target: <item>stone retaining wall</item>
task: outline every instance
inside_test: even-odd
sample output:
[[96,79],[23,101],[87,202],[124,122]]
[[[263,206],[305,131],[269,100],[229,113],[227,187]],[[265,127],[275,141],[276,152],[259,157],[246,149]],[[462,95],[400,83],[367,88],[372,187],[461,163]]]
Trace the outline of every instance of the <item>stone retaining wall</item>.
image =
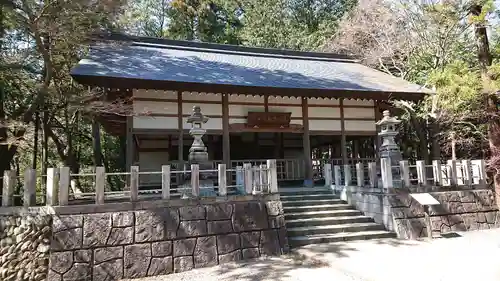
[[427,236],[427,231],[423,206],[411,197],[409,193],[428,192],[439,201],[440,205],[432,206],[429,211],[433,235],[437,236],[449,232],[464,231],[495,228],[500,227],[500,213],[496,204],[494,193],[491,189],[446,190],[438,188],[394,189],[390,191],[385,191],[375,188],[349,187],[346,191],[348,203],[372,218],[378,223],[384,224],[387,229],[396,232],[401,239],[414,239]]
[[0,280],[5,281],[23,280],[36,281],[46,280],[49,261],[50,242],[51,232],[51,216],[37,215],[28,215],[26,216],[0,216],[0,254],[1,258],[0,271]]
[[145,210],[119,211],[75,215],[71,214],[54,216],[52,227],[53,232],[50,259],[49,281],[96,280],[117,280],[123,278],[136,278],[181,272],[195,268],[211,266],[226,262],[254,258],[264,255],[279,255],[289,250],[282,207],[280,200],[262,200],[232,202],[213,202],[209,204],[194,203],[190,205],[175,207],[171,206],[150,208]]

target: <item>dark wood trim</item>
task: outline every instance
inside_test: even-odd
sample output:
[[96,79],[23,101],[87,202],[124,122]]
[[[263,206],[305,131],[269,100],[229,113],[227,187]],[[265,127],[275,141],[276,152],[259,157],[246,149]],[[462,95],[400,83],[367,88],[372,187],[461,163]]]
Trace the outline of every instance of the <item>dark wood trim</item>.
[[72,75],[73,79],[81,84],[89,86],[96,86],[106,88],[152,89],[161,90],[200,92],[207,92],[231,94],[235,93],[248,95],[289,96],[315,98],[339,98],[356,99],[379,100],[404,100],[421,101],[426,95],[426,93],[418,92],[395,92],[377,91],[359,90],[337,89],[305,88],[289,88],[267,87],[224,84],[216,84],[210,83],[157,80],[134,78],[111,77],[98,75]]
[[[345,118],[329,117],[308,117],[309,120],[325,120],[340,121],[344,120],[351,121],[370,121],[374,122],[376,120],[373,118]],[[291,117],[291,120],[300,120],[303,118],[301,117]]]
[[264,96],[264,109],[266,113],[269,112],[269,96]]
[[223,161],[226,165],[226,167],[230,168],[231,166],[230,153],[230,138],[229,109],[229,96],[228,94],[224,94],[223,93],[221,103],[222,101],[222,121],[223,141],[222,139],[223,147]]
[[[310,131],[310,135],[314,135],[319,136],[319,135],[332,136],[342,136],[342,132],[340,131],[329,131],[317,130],[315,131]],[[373,131],[346,131],[344,132],[346,136],[373,136],[377,133]]]
[[340,106],[341,128],[341,151],[343,162],[344,164],[348,163],[347,160],[347,146],[346,135],[345,124],[344,109],[343,104],[344,100],[342,99],[341,98],[339,102]]
[[[134,129],[133,134],[144,135],[165,136],[171,134],[178,134],[179,130],[175,129]],[[311,135],[340,136],[342,131],[332,131],[314,130],[310,130],[309,133]],[[377,132],[373,131],[345,131],[346,136],[375,136]],[[242,132],[239,130],[247,126],[242,123],[229,124],[229,128],[235,130],[230,130],[231,134]],[[285,133],[287,132],[292,133],[303,133],[303,126],[294,124],[290,125],[295,129],[281,130],[279,131]],[[223,131],[221,130],[208,129],[206,133],[208,135],[223,135]],[[270,129],[270,132],[277,132],[277,129]],[[184,130],[184,135],[188,134],[189,130]],[[253,132],[256,130],[252,131],[250,127],[248,132]],[[261,130],[260,132],[265,132]]]
[[183,104],[182,97],[182,92],[178,91],[177,92],[177,96],[178,96],[177,100],[178,106],[178,111],[177,115],[178,121],[178,158],[177,160],[181,161],[185,160],[183,159],[184,143],[184,137],[183,120],[182,115],[183,117],[183,109],[182,102]]
[[305,170],[305,177],[310,183],[312,186],[313,173],[311,149],[310,137],[308,111],[308,99],[303,97],[302,102],[302,107],[303,129],[303,148],[304,152]]
[[272,128],[258,127],[260,128],[249,127],[244,123],[234,123],[229,125],[229,128],[230,132],[234,133],[245,132],[254,132],[258,133],[259,132],[274,133],[278,132],[295,133],[301,133],[304,131],[303,126],[295,124],[290,124],[290,127],[284,128]]
[[[149,114],[140,115],[138,116],[160,117],[173,117],[178,118],[178,114],[158,113],[153,113]],[[308,117],[309,120],[334,120],[341,121],[342,119],[343,118],[333,117]],[[375,118],[344,118],[344,120],[351,121],[371,121],[375,122]],[[247,116],[237,115],[229,115],[230,120],[231,119],[247,119]],[[222,119],[224,115],[204,115],[210,118],[218,118]],[[303,120],[303,117],[292,116],[290,120]],[[182,114],[182,117],[188,117],[191,115],[189,114]]]
[[[236,105],[259,106],[264,106],[266,109],[266,100],[267,102],[267,108],[272,107],[301,107],[301,104],[287,103],[276,103],[268,101],[269,96],[264,96],[264,102],[233,102],[229,101],[228,104],[231,105]],[[174,99],[166,98],[165,99],[159,98],[135,97],[132,99],[135,101],[164,102],[167,103],[178,103],[178,99]],[[202,100],[188,100],[182,99],[183,103],[202,104],[222,104],[218,101]],[[341,105],[319,104],[308,104],[308,107],[334,108],[339,108]],[[363,105],[344,105],[344,108],[372,108],[375,106]]]

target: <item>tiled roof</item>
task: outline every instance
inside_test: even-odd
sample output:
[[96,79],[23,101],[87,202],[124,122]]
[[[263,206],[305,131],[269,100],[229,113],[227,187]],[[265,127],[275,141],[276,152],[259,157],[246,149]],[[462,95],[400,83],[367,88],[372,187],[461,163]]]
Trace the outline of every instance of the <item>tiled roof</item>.
[[169,40],[136,40],[117,43],[109,41],[97,43],[92,46],[88,57],[80,61],[71,73],[75,80],[88,84],[92,77],[97,81],[103,81],[106,77],[113,78],[153,81],[167,81],[172,82],[273,88],[321,90],[398,93],[425,93],[430,91],[422,87],[365,66],[347,57],[337,56],[329,54],[274,50]]

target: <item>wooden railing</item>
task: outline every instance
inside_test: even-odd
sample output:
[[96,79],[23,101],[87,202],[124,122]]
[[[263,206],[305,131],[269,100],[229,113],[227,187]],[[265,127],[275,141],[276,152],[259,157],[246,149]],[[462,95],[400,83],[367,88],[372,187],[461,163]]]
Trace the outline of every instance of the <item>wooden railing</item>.
[[328,163],[324,165],[323,174],[326,186],[333,186],[337,187],[344,186],[361,186],[388,188],[408,187],[417,186],[462,186],[487,185],[486,165],[484,160],[449,160],[444,164],[438,160],[433,161],[431,165],[426,165],[425,161],[416,161],[415,165],[411,165],[407,160],[402,161],[396,166],[391,166],[389,159],[380,159],[379,169],[376,162],[370,162],[367,164],[361,162],[354,165],[332,165]]
[[[267,160],[265,164],[257,165],[246,163],[234,169],[227,169],[226,164],[218,164],[216,169],[207,169],[201,170],[199,165],[190,165],[190,169],[176,170],[170,165],[163,165],[159,171],[140,171],[138,166],[132,166],[129,172],[107,173],[103,167],[95,167],[94,171],[90,173],[71,174],[69,167],[53,168],[48,168],[46,175],[37,176],[36,170],[27,169],[23,177],[16,177],[15,171],[5,171],[3,179],[2,206],[6,207],[15,205],[19,201],[26,207],[37,205],[37,198],[45,198],[43,204],[54,206],[93,203],[100,205],[108,201],[125,200],[136,201],[150,199],[192,198],[209,197],[233,195],[251,195],[278,192],[276,160]],[[140,176],[157,175],[161,177],[161,183],[158,188],[148,189],[140,185]],[[125,190],[113,191],[108,188],[107,181],[109,177],[123,177],[127,183]],[[85,190],[79,189],[77,183],[83,181],[90,183]],[[235,185],[227,180],[227,174],[236,174]],[[45,184],[37,189],[37,179],[45,177]],[[16,193],[19,181],[23,179],[22,194]],[[185,179],[189,177],[189,181],[185,180],[176,184],[172,184],[172,179],[180,178]],[[210,180],[205,177],[206,173],[210,174]],[[15,200],[16,197],[21,197],[21,200]]]

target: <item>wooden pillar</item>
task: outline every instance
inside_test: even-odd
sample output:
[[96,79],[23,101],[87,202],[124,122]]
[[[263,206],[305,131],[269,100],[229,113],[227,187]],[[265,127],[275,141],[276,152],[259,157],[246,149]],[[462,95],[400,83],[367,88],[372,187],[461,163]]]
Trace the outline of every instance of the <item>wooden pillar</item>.
[[356,158],[362,158],[360,154],[360,142],[359,137],[354,139],[353,140],[353,157]]
[[[375,136],[374,138],[375,142],[375,146],[374,150],[375,154],[374,156],[378,159],[378,151],[380,147],[381,143],[380,141],[380,137],[378,136],[379,130],[378,126],[377,125]],[[376,101],[375,102],[375,108],[374,106],[375,114],[375,122],[377,122],[382,119],[382,116],[380,112],[380,102]]]
[[183,137],[184,133],[183,124],[183,117],[182,96],[182,92],[178,91],[180,92],[177,92],[178,96],[178,160],[183,162],[184,158],[184,153],[183,155],[184,147],[184,141]]
[[127,130],[126,135],[127,133],[126,140],[126,171],[129,172],[130,168],[133,164],[135,159],[135,147],[133,131],[133,119],[132,115],[127,117],[127,122],[126,127],[127,125]]
[[305,179],[308,180],[312,187],[313,170],[311,158],[311,150],[309,130],[308,106],[308,102],[307,98],[302,98],[302,107],[303,129],[303,147],[304,151],[305,171]]
[[344,111],[344,106],[343,108],[344,103],[344,99],[340,99],[339,103],[340,107],[341,128],[341,149],[342,161],[344,165],[348,164],[347,151],[347,143],[345,130]]
[[230,145],[229,122],[229,94],[222,94],[222,111],[223,139],[222,143],[223,147],[223,163],[227,165],[226,166],[227,169],[231,169],[230,150]]

